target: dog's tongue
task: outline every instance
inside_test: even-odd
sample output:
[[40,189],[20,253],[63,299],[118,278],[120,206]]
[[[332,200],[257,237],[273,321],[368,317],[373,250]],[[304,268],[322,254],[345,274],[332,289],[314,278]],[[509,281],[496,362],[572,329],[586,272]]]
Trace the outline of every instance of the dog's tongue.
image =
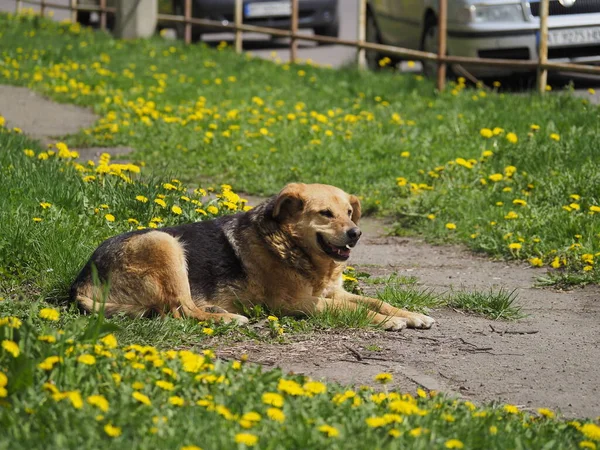
[[349,257],[350,255],[350,249],[346,247],[339,247],[330,245],[331,250],[335,253],[341,256],[345,257]]

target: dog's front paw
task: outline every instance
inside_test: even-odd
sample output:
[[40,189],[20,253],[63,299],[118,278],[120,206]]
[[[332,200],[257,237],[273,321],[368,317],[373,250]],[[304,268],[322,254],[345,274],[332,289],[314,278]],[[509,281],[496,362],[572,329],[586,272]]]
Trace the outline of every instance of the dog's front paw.
[[240,315],[235,314],[231,314],[231,320],[228,322],[234,323],[240,326],[245,325],[249,323],[249,319],[247,317]]
[[432,327],[432,326],[436,321],[432,318],[426,315],[417,313],[409,313],[411,314],[407,317],[403,319],[407,321],[407,326],[410,328],[428,329]]
[[391,316],[387,316],[380,324],[384,330],[389,331],[400,331],[405,328],[406,328],[408,324],[406,318]]

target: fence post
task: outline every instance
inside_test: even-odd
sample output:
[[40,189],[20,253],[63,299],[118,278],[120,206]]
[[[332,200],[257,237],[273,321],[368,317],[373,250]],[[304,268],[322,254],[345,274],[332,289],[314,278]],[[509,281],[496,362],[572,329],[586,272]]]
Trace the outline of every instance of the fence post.
[[120,0],[116,2],[116,17],[115,34],[118,38],[129,39],[143,38],[152,36],[155,32],[157,23],[158,7],[158,0]]
[[298,34],[298,18],[299,14],[298,5],[298,0],[291,0],[291,30],[292,34],[290,46],[290,61],[293,65],[296,61],[297,57],[298,42],[294,35]]
[[106,4],[106,0],[100,0],[100,27],[102,30],[106,30],[107,26],[107,21]]
[[40,13],[41,17],[45,17],[46,7],[46,1],[45,0],[41,0],[40,3]]
[[[367,0],[358,0],[357,32],[357,41],[361,43],[366,41],[366,31],[367,9],[367,5],[366,7]],[[366,66],[366,53],[365,48],[357,47],[357,56],[356,54],[358,68],[363,70]]]
[[192,24],[189,22],[192,16],[192,0],[185,0],[184,9],[184,21],[185,19],[184,28],[184,36],[185,44],[190,44],[192,41]]
[[537,75],[537,85],[539,94],[544,94],[547,84],[547,77],[548,71],[540,65],[542,64],[546,64],[548,59],[548,26],[549,4],[549,0],[541,0],[540,5],[540,23],[539,42],[538,51],[539,55]]
[[235,14],[234,18],[236,29],[235,32],[235,49],[236,53],[240,54],[243,49],[243,45],[242,36],[243,32],[236,27],[242,26],[243,18],[243,0],[235,0]]
[[[446,56],[447,23],[447,0],[440,0],[439,4],[438,25],[438,58],[440,58]],[[445,88],[447,64],[438,59],[437,80],[437,87],[438,91],[443,91]]]
[[22,7],[22,2],[21,0],[17,0],[16,3],[16,11],[15,11],[18,15],[21,11]]
[[78,18],[77,4],[77,0],[70,0],[70,18],[72,23],[76,23]]

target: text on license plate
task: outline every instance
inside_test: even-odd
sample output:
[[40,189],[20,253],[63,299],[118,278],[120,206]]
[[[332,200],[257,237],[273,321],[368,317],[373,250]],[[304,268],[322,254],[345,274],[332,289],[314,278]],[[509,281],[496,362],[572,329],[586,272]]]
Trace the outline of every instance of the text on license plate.
[[274,1],[272,2],[263,2],[246,4],[244,14],[248,18],[267,17],[286,16],[291,16],[291,1]]
[[589,44],[595,44],[600,43],[600,27],[588,27],[584,28],[577,28],[563,29],[549,30],[548,35],[548,46],[573,46]]

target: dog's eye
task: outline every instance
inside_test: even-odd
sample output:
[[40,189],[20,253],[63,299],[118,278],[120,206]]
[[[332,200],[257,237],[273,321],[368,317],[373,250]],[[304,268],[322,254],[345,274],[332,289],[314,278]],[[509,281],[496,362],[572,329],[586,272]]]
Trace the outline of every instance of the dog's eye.
[[333,212],[330,210],[322,210],[318,212],[320,213],[319,214],[325,217],[329,218],[333,218],[334,216]]
[[352,215],[352,211],[350,208],[348,211],[348,217],[351,217]]

